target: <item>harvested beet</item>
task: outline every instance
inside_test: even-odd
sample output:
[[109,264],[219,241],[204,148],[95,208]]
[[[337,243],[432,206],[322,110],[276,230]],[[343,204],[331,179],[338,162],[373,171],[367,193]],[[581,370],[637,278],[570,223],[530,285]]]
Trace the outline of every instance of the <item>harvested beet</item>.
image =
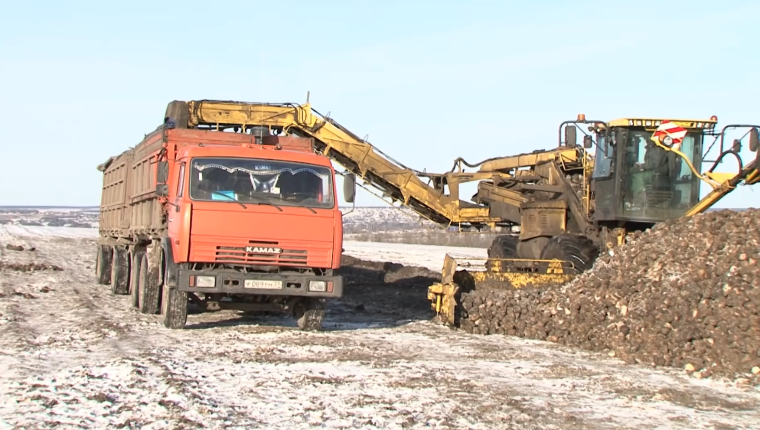
[[653,366],[672,366],[695,372],[698,377],[718,376],[732,378],[747,378],[760,385],[760,284],[760,210],[751,209],[741,212],[726,210],[710,212],[686,219],[659,224],[652,229],[637,235],[631,242],[600,256],[593,268],[566,285],[520,290],[481,289],[462,294],[462,330],[483,334],[504,334],[551,341],[595,351],[603,351],[629,362]]

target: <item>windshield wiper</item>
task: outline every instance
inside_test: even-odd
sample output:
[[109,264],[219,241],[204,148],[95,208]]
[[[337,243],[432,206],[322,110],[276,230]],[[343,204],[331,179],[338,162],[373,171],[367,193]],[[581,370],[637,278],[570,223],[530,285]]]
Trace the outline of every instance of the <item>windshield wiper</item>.
[[311,207],[300,204],[297,202],[293,201],[293,202],[296,206],[308,209],[313,213],[316,214],[318,213],[312,208]]
[[263,197],[255,196],[249,196],[257,200],[256,204],[259,205],[269,205],[274,207],[280,211],[281,212],[283,211],[281,207],[269,201],[263,200]]
[[220,195],[224,197],[226,197],[234,201],[239,204],[245,209],[247,209],[247,206],[246,206],[241,202],[235,198],[231,196],[225,194],[214,192],[211,193],[215,195]]

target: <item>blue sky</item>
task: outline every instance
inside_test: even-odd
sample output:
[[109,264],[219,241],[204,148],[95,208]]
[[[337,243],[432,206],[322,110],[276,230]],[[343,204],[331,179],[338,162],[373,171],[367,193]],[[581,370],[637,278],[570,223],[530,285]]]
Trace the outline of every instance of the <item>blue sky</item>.
[[[402,163],[421,170],[446,171],[458,155],[472,161],[555,146],[558,124],[583,112],[588,118],[607,119],[638,115],[706,118],[717,114],[721,123],[760,123],[760,69],[757,52],[759,2],[744,1],[709,2],[705,1],[567,2],[497,2],[393,1],[373,2],[231,1],[215,6],[208,2],[54,2],[27,1],[5,4],[0,20],[0,115],[5,124],[0,130],[0,205],[95,205],[99,203],[101,179],[94,166],[134,144],[160,123],[167,103],[175,99],[228,99],[269,102],[303,102],[309,90],[312,104]],[[744,187],[720,203],[720,207],[758,207],[760,192]],[[357,205],[383,204],[373,196],[361,193]]]

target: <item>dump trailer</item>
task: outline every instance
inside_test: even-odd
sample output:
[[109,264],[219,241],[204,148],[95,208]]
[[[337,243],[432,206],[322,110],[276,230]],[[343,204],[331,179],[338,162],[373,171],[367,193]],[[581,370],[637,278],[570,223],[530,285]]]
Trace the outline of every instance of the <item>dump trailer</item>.
[[[465,289],[480,286],[514,288],[566,282],[592,266],[601,251],[623,244],[628,234],[650,228],[657,223],[705,211],[738,186],[758,183],[758,126],[735,124],[716,131],[717,117],[706,119],[685,119],[637,117],[609,121],[587,120],[584,114],[559,125],[558,146],[521,154],[495,157],[478,163],[470,163],[459,157],[450,172],[434,174],[411,169],[396,161],[331,118],[314,110],[307,100],[306,104],[283,103],[279,104],[205,100],[173,103],[168,109],[182,113],[181,126],[193,129],[231,130],[246,133],[263,126],[270,135],[314,137],[315,150],[340,164],[388,203],[407,206],[423,217],[445,227],[455,226],[461,231],[473,230],[512,231],[519,226],[519,234],[503,234],[495,238],[488,252],[489,258],[478,261],[458,262],[449,255],[444,262],[444,282],[430,286],[428,295],[431,305],[445,322],[454,324],[458,295]],[[727,144],[725,137],[728,129],[745,129],[753,159],[745,163],[741,156],[742,139]],[[460,198],[460,185],[477,181],[478,192],[467,201]],[[737,167],[733,171],[717,172],[725,159],[736,159]],[[702,182],[712,187],[710,193],[700,200]],[[468,274],[457,270],[461,262],[469,265]],[[718,155],[711,161],[705,156],[715,147]],[[582,146],[577,143],[578,132],[583,133]]]
[[[284,312],[293,316],[302,330],[320,330],[325,314],[326,300],[342,296],[343,280],[333,272],[340,267],[343,240],[342,219],[336,196],[335,173],[329,158],[315,153],[313,138],[237,133],[176,127],[182,118],[167,110],[163,123],[136,145],[98,166],[103,178],[96,274],[99,284],[110,285],[113,294],[130,295],[132,306],[147,314],[161,314],[165,327],[176,329],[186,326],[188,305],[208,311],[224,309]],[[355,189],[348,181],[344,189],[346,201],[352,201]]]

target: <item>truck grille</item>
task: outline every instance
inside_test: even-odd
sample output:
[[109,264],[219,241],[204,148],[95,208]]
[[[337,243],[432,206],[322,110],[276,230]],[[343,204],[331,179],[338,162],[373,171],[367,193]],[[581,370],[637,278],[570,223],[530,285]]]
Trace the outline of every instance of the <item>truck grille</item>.
[[278,242],[249,241],[248,246],[216,246],[215,261],[219,263],[260,264],[267,264],[297,266],[307,266],[308,251],[304,250],[284,249],[279,246]]

